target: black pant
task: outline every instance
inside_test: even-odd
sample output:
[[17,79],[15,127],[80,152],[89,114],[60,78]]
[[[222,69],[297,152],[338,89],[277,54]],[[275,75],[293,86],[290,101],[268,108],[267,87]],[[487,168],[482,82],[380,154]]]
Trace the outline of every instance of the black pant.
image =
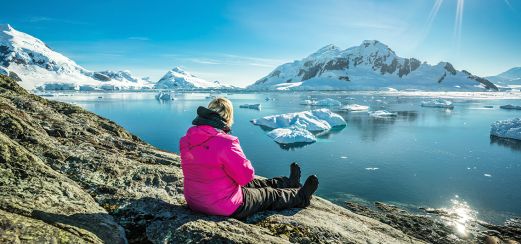
[[288,177],[277,177],[270,179],[255,179],[243,187],[242,186],[243,200],[243,204],[233,213],[231,217],[239,219],[244,219],[258,212],[266,210],[282,210],[300,206],[303,202],[302,198],[298,193],[299,188],[290,188],[290,183]]

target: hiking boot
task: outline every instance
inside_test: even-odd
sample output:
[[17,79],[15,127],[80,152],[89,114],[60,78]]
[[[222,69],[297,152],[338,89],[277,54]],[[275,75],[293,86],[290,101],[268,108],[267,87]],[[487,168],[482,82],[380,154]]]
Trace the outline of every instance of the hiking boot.
[[304,184],[299,190],[297,194],[301,201],[301,204],[298,206],[303,208],[308,206],[310,205],[310,201],[314,192],[317,190],[319,183],[318,179],[316,175],[312,175],[307,178],[307,179]]
[[293,162],[290,166],[290,170],[289,183],[291,188],[300,188],[301,186],[300,182],[301,174],[301,170],[299,165],[295,162]]

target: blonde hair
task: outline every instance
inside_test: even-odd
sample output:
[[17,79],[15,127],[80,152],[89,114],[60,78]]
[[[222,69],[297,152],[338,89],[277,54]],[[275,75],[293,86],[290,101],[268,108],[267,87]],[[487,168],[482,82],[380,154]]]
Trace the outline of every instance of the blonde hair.
[[233,111],[233,107],[232,103],[229,99],[221,97],[218,97],[211,101],[208,105],[208,109],[212,110],[218,113],[225,121],[228,127],[231,127],[234,121]]

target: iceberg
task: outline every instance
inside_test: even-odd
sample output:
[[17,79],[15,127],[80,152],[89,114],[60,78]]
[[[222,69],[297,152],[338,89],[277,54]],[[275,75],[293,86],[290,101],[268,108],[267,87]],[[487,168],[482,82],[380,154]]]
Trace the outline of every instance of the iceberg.
[[268,116],[262,118],[250,120],[253,124],[262,126],[273,129],[289,127],[293,125],[298,125],[309,131],[314,132],[319,132],[329,130],[333,127],[346,125],[346,122],[343,117],[337,114],[332,112],[328,109],[318,109],[314,110],[292,113]]
[[369,109],[369,106],[360,105],[356,104],[349,104],[340,108],[340,110],[355,111],[364,111]]
[[165,92],[160,92],[155,96],[157,100],[166,101],[171,100],[175,100],[175,99],[171,93]]
[[509,105],[504,105],[500,106],[501,109],[505,109],[516,110],[521,110],[521,106],[508,104]]
[[396,115],[398,114],[394,112],[390,112],[385,110],[379,110],[377,111],[373,111],[369,112],[369,114],[371,117],[378,118],[390,118],[398,116]]
[[513,118],[515,119],[497,121],[491,125],[491,129],[490,134],[493,136],[518,140],[521,140],[521,118]]
[[278,128],[271,131],[266,134],[270,137],[276,142],[282,144],[306,143],[312,143],[316,141],[316,137],[312,133],[301,126],[295,125],[289,127],[283,128]]
[[299,104],[303,105],[314,106],[317,104],[317,101],[312,99],[307,99],[303,101]]
[[318,106],[340,106],[342,105],[340,101],[333,99],[329,98],[325,98],[327,99],[324,99],[317,101],[315,105]]
[[261,104],[243,104],[238,107],[242,108],[246,108],[260,110],[261,108]]
[[422,107],[430,107],[443,108],[447,108],[451,109],[455,107],[454,106],[451,101],[440,99],[433,99],[435,100],[427,101],[423,101],[421,104]]

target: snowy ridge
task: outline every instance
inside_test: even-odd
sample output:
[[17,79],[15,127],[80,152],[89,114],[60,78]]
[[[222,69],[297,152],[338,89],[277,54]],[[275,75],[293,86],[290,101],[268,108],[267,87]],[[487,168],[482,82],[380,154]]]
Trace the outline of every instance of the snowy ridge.
[[378,41],[365,41],[360,45],[343,50],[333,45],[327,45],[316,52],[303,59],[281,65],[269,74],[248,87],[253,90],[376,90],[390,87],[402,89],[413,88],[431,90],[481,90],[486,89],[497,90],[496,86],[486,79],[473,75],[466,71],[458,71],[450,63],[441,62],[436,65],[425,64],[414,58],[404,58],[400,57],[386,45]]
[[8,24],[4,24],[0,26],[0,67],[18,75],[21,80],[20,85],[28,90],[115,90],[142,89],[152,86],[148,82],[135,78],[127,71],[123,71],[115,72],[111,71],[95,72],[88,70],[77,64],[72,60],[61,54],[52,50],[42,41],[32,36],[14,29]]
[[189,90],[194,89],[232,89],[236,87],[228,85],[222,84],[218,81],[210,82],[189,73],[179,67],[174,67],[173,69],[168,71],[155,85],[154,88],[159,89],[179,89],[183,90],[185,89]]
[[495,76],[485,77],[488,79],[492,81],[498,85],[498,86],[507,88],[508,87],[517,88],[521,87],[521,67],[516,67],[510,69]]

